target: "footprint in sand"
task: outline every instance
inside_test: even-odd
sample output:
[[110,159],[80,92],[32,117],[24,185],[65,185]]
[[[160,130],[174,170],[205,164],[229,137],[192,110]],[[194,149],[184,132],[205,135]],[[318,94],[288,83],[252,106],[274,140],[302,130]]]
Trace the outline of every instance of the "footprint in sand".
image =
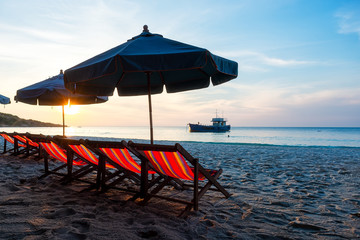
[[52,219],[64,217],[69,216],[76,214],[76,211],[74,209],[70,208],[66,208],[64,209],[60,209],[52,213],[45,214],[44,217],[48,219]]
[[7,185],[6,183],[6,186],[8,189],[9,190],[12,192],[15,192],[20,190],[21,189],[13,184],[8,183]]
[[53,230],[53,234],[55,234],[56,235],[58,239],[66,239],[79,240],[86,239],[89,237],[85,234],[76,232],[72,230],[68,231],[68,229],[66,228],[58,228],[60,229]]
[[72,221],[71,223],[72,227],[76,228],[81,233],[85,233],[89,232],[90,224],[90,222],[85,219],[80,219],[78,220]]
[[133,225],[134,223],[134,219],[130,218],[129,219],[125,219],[126,223],[129,225]]
[[148,230],[150,231],[139,231],[138,234],[141,238],[147,238],[145,239],[152,238],[158,236],[158,233],[157,232],[153,230]]

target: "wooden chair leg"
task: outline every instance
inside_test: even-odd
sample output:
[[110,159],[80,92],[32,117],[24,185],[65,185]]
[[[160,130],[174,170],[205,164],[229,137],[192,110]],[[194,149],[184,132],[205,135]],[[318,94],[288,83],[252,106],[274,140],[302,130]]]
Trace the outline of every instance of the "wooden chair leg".
[[166,177],[162,183],[161,183],[153,189],[150,193],[149,195],[148,193],[142,202],[144,204],[145,204],[151,199],[152,195],[155,195],[162,189],[167,185],[169,184],[169,182],[173,179],[170,177]]
[[73,159],[74,155],[72,151],[69,151],[69,149],[67,149],[67,178],[66,176],[67,180],[65,181],[71,181],[72,179],[73,163]]
[[194,190],[193,188],[194,194],[194,200],[193,198],[194,210],[197,211],[198,211],[199,192],[198,191],[198,181],[199,175],[198,160],[196,159],[194,159]]
[[45,153],[43,157],[44,159],[44,174],[37,178],[40,179],[41,179],[49,175],[50,174],[49,169],[48,159],[48,155],[46,154]]
[[98,165],[98,169],[96,181],[96,186],[95,184],[97,191],[102,185],[103,171],[104,173],[106,169],[105,168],[105,161],[103,156],[100,156],[99,159]]
[[140,198],[145,198],[148,192],[148,170],[149,168],[148,161],[141,159],[141,179],[140,194]]
[[7,142],[4,138],[4,147],[3,154],[6,153],[6,148]]

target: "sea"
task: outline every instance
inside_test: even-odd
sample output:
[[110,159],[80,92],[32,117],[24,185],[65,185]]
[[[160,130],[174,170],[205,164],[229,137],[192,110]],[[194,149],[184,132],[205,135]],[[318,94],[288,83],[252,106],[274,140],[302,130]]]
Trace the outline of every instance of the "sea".
[[[199,133],[189,132],[188,126],[180,127],[154,127],[154,141],[189,142],[212,143],[237,144],[264,145],[289,146],[299,146],[314,147],[318,146],[327,147],[351,147],[360,148],[360,127],[232,127],[231,131],[223,133]],[[130,126],[132,127],[66,127],[65,134],[69,137],[113,138],[128,140],[146,140],[150,139],[150,131],[148,126],[138,127]],[[54,135],[62,135],[62,127],[2,127],[0,131],[25,133],[26,132],[35,134]]]

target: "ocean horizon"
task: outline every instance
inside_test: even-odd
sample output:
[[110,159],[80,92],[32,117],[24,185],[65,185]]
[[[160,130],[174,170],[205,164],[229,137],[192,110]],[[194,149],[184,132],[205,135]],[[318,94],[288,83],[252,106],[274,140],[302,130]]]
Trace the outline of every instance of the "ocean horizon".
[[[270,145],[281,146],[327,147],[351,147],[360,148],[360,127],[232,127],[230,132],[214,133],[202,133],[189,132],[189,128],[185,126],[177,126],[179,127],[170,126],[160,127],[154,127],[154,138],[155,142],[163,141],[178,142],[194,142],[207,143],[230,144]],[[67,127],[65,132],[67,137],[100,138],[106,138],[130,140],[138,140],[145,141],[150,139],[150,131],[148,126],[112,127],[106,126],[104,127]],[[51,135],[62,135],[62,127],[2,127],[0,131],[38,134]]]

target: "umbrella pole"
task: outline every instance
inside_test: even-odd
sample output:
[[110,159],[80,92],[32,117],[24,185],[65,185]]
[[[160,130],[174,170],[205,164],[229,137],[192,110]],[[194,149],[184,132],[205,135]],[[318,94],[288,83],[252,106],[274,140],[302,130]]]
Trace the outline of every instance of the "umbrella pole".
[[150,127],[150,134],[151,144],[153,144],[153,129],[152,112],[152,108],[151,97],[151,93],[150,76],[151,72],[147,72],[146,75],[147,73],[148,89],[148,94],[149,110]]
[[[149,167],[148,165],[148,161],[141,159],[141,179],[140,194],[140,198],[146,198],[147,196],[149,186],[148,181],[148,171]],[[148,86],[148,97],[149,107],[150,127],[150,134],[151,144],[153,144],[153,132],[152,113],[151,95],[150,76],[151,72],[146,72],[147,76]]]
[[65,138],[65,124],[64,109],[64,105],[62,105],[62,111],[63,125],[63,135]]

